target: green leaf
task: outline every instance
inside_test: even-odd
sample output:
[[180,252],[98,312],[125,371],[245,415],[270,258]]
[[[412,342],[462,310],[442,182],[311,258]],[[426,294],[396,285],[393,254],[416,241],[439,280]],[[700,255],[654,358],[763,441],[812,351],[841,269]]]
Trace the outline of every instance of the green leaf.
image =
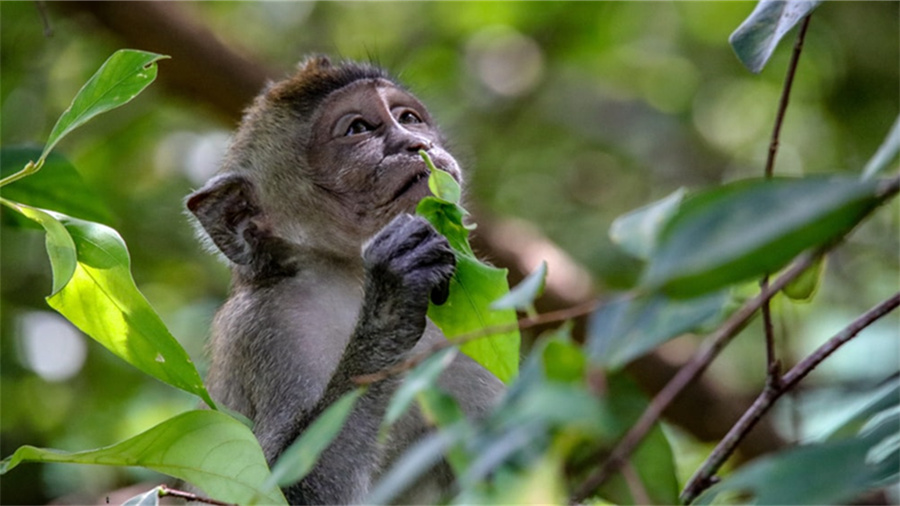
[[832,504],[845,503],[861,493],[895,483],[900,472],[900,441],[897,437],[898,415],[896,410],[892,416],[886,417],[878,425],[857,437],[828,441],[824,443],[806,445],[768,457],[759,459],[743,467],[720,483],[703,493],[693,504],[709,504],[720,494],[731,491],[754,494],[756,504]]
[[452,362],[458,351],[451,348],[442,351],[430,357],[411,371],[405,378],[400,386],[392,397],[385,414],[380,431],[380,437],[386,437],[389,428],[406,412],[418,393],[429,388],[433,387],[440,375]]
[[493,310],[514,309],[521,311],[528,311],[532,309],[534,301],[542,295],[545,287],[547,271],[547,265],[546,261],[542,261],[540,265],[505,295],[491,304],[489,308]]
[[859,434],[869,421],[875,419],[883,413],[895,410],[900,406],[900,378],[895,376],[876,390],[871,400],[855,413],[829,433],[823,440],[829,441],[848,438]]
[[542,362],[544,369],[544,373],[549,380],[567,383],[579,382],[584,380],[587,367],[587,360],[581,347],[569,341],[555,339],[548,341],[542,353]]
[[331,443],[341,430],[346,420],[360,396],[364,393],[366,389],[356,389],[344,395],[325,410],[281,455],[272,470],[272,474],[263,489],[268,489],[276,484],[283,487],[291,485],[301,480],[312,470],[320,455]]
[[269,475],[265,458],[253,433],[245,426],[224,414],[207,410],[194,410],[174,417],[134,437],[111,446],[94,450],[72,453],[26,446],[21,447],[11,456],[0,462],[0,474],[7,472],[23,462],[47,462],[93,464],[120,466],[139,466],[182,479],[199,487],[209,496],[220,501],[247,504],[256,496],[264,497],[266,502],[272,504],[286,504],[280,490],[262,487]]
[[[445,237],[455,252],[457,261],[456,270],[451,280],[448,300],[441,305],[429,304],[428,316],[441,330],[448,339],[496,327],[508,327],[513,330],[493,334],[464,344],[460,349],[503,381],[508,382],[514,378],[518,370],[520,336],[518,331],[515,310],[491,310],[490,304],[508,294],[507,271],[489,266],[479,261],[468,243],[469,228],[462,221],[468,213],[453,200],[458,193],[458,184],[452,177],[435,168],[426,153],[420,152],[431,169],[429,188],[437,189],[444,198],[429,196],[421,200],[415,213],[425,218]],[[446,188],[449,184],[457,189]]]
[[76,246],[71,236],[62,223],[45,211],[32,207],[3,199],[0,199],[2,203],[41,225],[46,231],[45,244],[51,263],[53,282],[51,295],[58,293],[69,281],[75,273],[77,266],[77,257]]
[[798,22],[810,13],[820,4],[821,0],[814,1],[806,0],[760,0],[751,15],[730,35],[729,40],[733,49],[742,63],[753,73],[759,73],[768,61],[782,37]]
[[71,279],[61,290],[47,298],[48,304],[68,319],[81,330],[128,363],[166,383],[199,396],[211,407],[215,406],[189,356],[171,334],[135,285],[130,272],[130,259],[124,242],[115,230],[100,224],[80,220],[57,213],[48,213],[64,225],[75,244],[78,262]]
[[809,177],[801,179],[744,180],[701,193],[686,200],[664,229],[657,249],[652,256],[642,281],[644,289],[650,291],[661,289],[673,297],[688,297],[700,295],[728,285],[777,271],[802,251],[838,238],[868,214],[879,202],[876,181],[863,181],[842,177]]
[[786,296],[793,300],[803,302],[811,300],[815,294],[818,288],[824,272],[825,261],[825,257],[819,257],[811,266],[806,269],[796,278],[786,285],[783,291]]
[[155,80],[157,73],[156,62],[169,56],[142,51],[124,49],[114,52],[85,84],[74,98],[69,108],[64,111],[53,128],[40,158],[45,158],[57,143],[67,134],[97,115],[120,106],[130,101]]
[[437,169],[430,158],[424,150],[420,150],[419,153],[424,160],[429,169],[430,173],[428,183],[429,188],[434,197],[448,204],[459,204],[461,197],[461,189],[458,183],[450,174],[445,171]]
[[665,198],[620,216],[613,221],[609,233],[611,240],[628,253],[637,258],[647,260],[655,249],[661,229],[676,212],[686,193],[685,188],[680,188]]
[[[109,224],[112,222],[112,216],[108,208],[90,186],[86,184],[78,172],[66,158],[53,152],[47,158],[41,170],[33,175],[3,187],[3,197],[18,202],[31,206],[60,212],[77,218]],[[39,148],[19,147],[0,149],[0,178],[5,178],[24,166],[30,161],[38,159],[41,154]]]
[[[422,416],[429,426],[446,429],[465,422],[466,417],[455,398],[435,386],[421,391],[416,396]],[[460,443],[446,449],[446,459],[457,476],[463,475],[469,465],[470,457]]]
[[605,304],[590,316],[587,329],[587,347],[592,361],[607,368],[616,370],[671,339],[698,329],[718,320],[728,299],[725,293],[719,292],[696,298],[683,300],[673,300],[659,294],[636,298],[624,296]]
[[888,135],[863,170],[863,179],[870,179],[887,169],[891,161],[895,159],[900,151],[900,116],[897,117]]

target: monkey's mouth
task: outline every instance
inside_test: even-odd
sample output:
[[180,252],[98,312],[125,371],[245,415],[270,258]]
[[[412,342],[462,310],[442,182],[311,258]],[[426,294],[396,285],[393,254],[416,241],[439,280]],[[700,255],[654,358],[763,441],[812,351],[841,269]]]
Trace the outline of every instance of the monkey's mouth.
[[395,200],[423,182],[427,182],[430,173],[426,170],[415,174],[408,180],[404,184],[393,196],[393,200]]

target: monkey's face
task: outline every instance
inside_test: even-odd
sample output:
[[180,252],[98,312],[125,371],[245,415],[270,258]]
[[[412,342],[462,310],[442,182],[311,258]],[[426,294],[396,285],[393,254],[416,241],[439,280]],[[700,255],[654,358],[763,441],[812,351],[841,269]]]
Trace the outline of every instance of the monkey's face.
[[442,146],[441,137],[426,108],[415,97],[386,80],[369,79],[355,82],[329,95],[316,110],[313,117],[311,137],[305,151],[312,182],[325,198],[333,202],[341,220],[348,219],[357,224],[363,240],[376,232],[400,212],[412,212],[419,201],[429,193],[427,185],[428,170],[418,151],[425,150],[437,166],[460,180],[460,170],[455,160]]

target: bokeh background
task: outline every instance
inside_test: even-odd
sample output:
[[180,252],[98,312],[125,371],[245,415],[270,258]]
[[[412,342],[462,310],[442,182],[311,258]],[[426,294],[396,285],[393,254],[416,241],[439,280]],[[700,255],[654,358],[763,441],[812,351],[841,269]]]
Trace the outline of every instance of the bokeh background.
[[[761,175],[793,36],[788,36],[760,76],[743,69],[728,45],[728,36],[753,9],[753,2],[202,2],[166,4],[166,15],[198,30],[198,40],[216,41],[271,77],[284,76],[308,52],[375,61],[390,69],[431,107],[468,171],[469,206],[484,227],[482,253],[521,274],[549,256],[564,274],[554,287],[557,306],[627,288],[640,273],[640,264],[614,249],[606,233],[614,217],[687,186],[688,190]],[[198,245],[181,200],[215,171],[241,108],[202,98],[239,83],[178,67],[178,57],[159,63],[160,80],[129,105],[94,120],[57,146],[112,211],[114,225],[130,247],[135,281],[203,371],[209,321],[228,291],[228,269]],[[195,400],[142,375],[78,332],[45,305],[52,281],[41,233],[15,228],[4,218],[2,232],[0,351],[0,451],[5,457],[23,443],[75,451],[114,443],[195,405]],[[814,13],[798,71],[775,170],[780,175],[861,171],[900,112],[900,2],[826,2]],[[112,21],[102,4],[5,2],[0,6],[0,138],[3,148],[41,144],[78,89],[112,52],[123,47],[163,52],[152,45],[134,46],[150,30],[164,34],[177,28],[170,22],[148,27],[124,14]],[[779,349],[788,363],[798,359],[858,314],[898,290],[898,205],[895,201],[858,229],[830,260],[817,296],[810,304],[775,302]],[[815,435],[838,414],[863,399],[859,394],[900,369],[897,315],[879,322],[821,367],[772,417],[769,437],[783,445]],[[736,341],[704,379],[708,404],[691,406],[671,433],[686,469],[729,424],[708,413],[719,401],[745,407],[764,382],[764,349],[757,324]],[[3,504],[84,503],[135,481],[159,479],[140,471],[96,467],[28,464],[1,478]],[[699,340],[689,335],[665,346],[650,365],[633,371],[643,377],[684,360]],[[653,380],[641,381],[652,392]]]

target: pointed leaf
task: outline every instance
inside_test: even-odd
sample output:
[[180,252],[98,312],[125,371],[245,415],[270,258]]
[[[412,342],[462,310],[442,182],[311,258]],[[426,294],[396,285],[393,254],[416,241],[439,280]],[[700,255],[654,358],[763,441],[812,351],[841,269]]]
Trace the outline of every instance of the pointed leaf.
[[643,287],[649,291],[660,289],[673,297],[696,296],[735,283],[777,271],[802,251],[822,244],[841,236],[864,217],[879,203],[877,182],[840,177],[808,177],[802,179],[744,180],[701,193],[686,200],[664,229],[657,249],[652,256],[642,281]]
[[888,168],[890,164],[897,156],[900,151],[900,116],[898,116],[886,138],[873,156],[866,165],[863,171],[862,179],[869,179],[879,174]]
[[155,80],[157,73],[156,62],[169,56],[142,51],[122,49],[116,52],[108,58],[96,73],[88,80],[75,97],[68,109],[64,111],[51,132],[41,156],[45,158],[57,143],[67,134],[97,115],[120,106],[130,101]]
[[51,295],[58,293],[69,281],[75,273],[77,266],[77,259],[76,246],[71,236],[62,223],[45,211],[40,209],[2,199],[4,204],[41,225],[46,230],[46,247],[51,263],[53,282]]
[[312,470],[320,455],[331,443],[340,432],[346,420],[359,398],[365,390],[361,389],[356,389],[344,395],[325,410],[281,455],[273,467],[271,477],[266,483],[265,489],[275,485],[284,487],[291,485],[301,480]]
[[729,39],[733,49],[742,63],[753,73],[759,73],[768,61],[783,36],[799,21],[806,16],[820,4],[821,0],[814,1],[806,0],[760,0],[751,15],[732,33]]
[[533,307],[534,301],[542,295],[545,287],[547,272],[547,261],[542,261],[540,265],[504,296],[490,304],[490,309],[494,310],[511,309],[515,309],[521,311],[526,311]]
[[459,204],[461,197],[461,188],[455,179],[447,172],[436,168],[430,158],[424,150],[420,150],[419,153],[424,160],[430,171],[428,182],[429,188],[434,197],[448,204]]
[[57,213],[49,212],[63,224],[73,240],[77,250],[77,266],[69,282],[58,292],[47,298],[48,304],[68,319],[81,330],[128,363],[166,383],[199,396],[210,406],[215,405],[206,390],[200,377],[189,356],[171,334],[135,285],[130,272],[130,259],[124,242],[115,230],[100,224],[80,220]]
[[[71,163],[61,155],[52,152],[47,158],[41,170],[34,174],[3,187],[3,197],[29,206],[57,211],[77,218],[109,224],[112,222],[112,216],[108,208],[92,188],[88,186]],[[0,150],[0,177],[7,177],[30,162],[39,158],[41,154],[40,148],[14,147]]]
[[0,474],[7,472],[23,462],[51,462],[143,467],[182,479],[199,487],[209,496],[220,501],[247,504],[256,496],[264,497],[266,502],[272,504],[287,504],[279,489],[264,489],[263,484],[269,475],[265,458],[253,433],[245,426],[224,414],[207,410],[194,410],[174,417],[134,437],[111,446],[89,451],[72,453],[26,446],[21,447],[10,457],[0,462]]
[[416,367],[404,378],[403,382],[392,397],[385,414],[380,432],[383,437],[387,434],[387,430],[406,412],[418,393],[434,386],[441,373],[450,365],[457,354],[457,350],[451,348],[442,351],[432,356]]
[[666,197],[648,205],[620,216],[614,220],[610,228],[609,233],[611,240],[628,253],[640,259],[647,260],[655,248],[661,231],[670,218],[675,214],[686,193],[685,188],[681,188]]

